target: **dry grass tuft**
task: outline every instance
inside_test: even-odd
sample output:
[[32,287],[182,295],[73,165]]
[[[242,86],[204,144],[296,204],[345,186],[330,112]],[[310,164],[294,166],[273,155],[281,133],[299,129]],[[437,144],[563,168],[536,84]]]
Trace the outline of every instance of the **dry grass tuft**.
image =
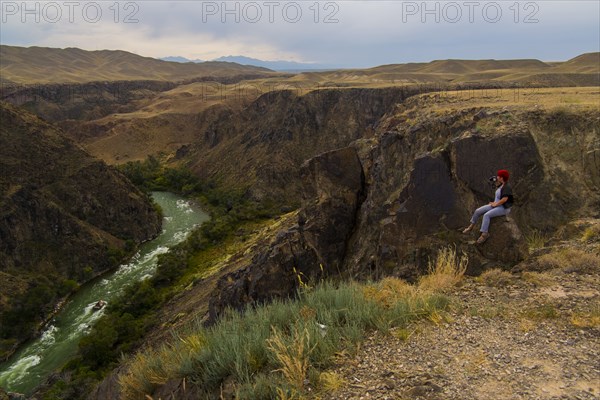
[[519,321],[519,329],[520,331],[525,333],[533,331],[537,326],[537,323],[530,319],[525,318],[521,318]]
[[363,293],[365,298],[373,300],[385,308],[390,308],[400,300],[412,298],[416,293],[416,288],[407,282],[401,279],[390,277],[386,277],[375,285],[368,285],[363,288]]
[[595,225],[588,227],[584,232],[581,238],[582,242],[595,242],[600,241],[600,225]]
[[302,391],[310,364],[309,357],[314,347],[310,348],[310,335],[306,328],[301,331],[296,327],[294,327],[289,337],[278,330],[274,329],[272,335],[267,341],[267,347],[272,353],[275,359],[281,367],[278,371],[281,371],[288,383],[298,390]]
[[529,251],[533,251],[537,249],[544,248],[546,243],[550,239],[545,235],[537,230],[533,230],[530,234],[526,236],[526,240],[529,250]]
[[534,272],[530,271],[522,272],[521,278],[525,281],[531,283],[536,286],[543,287],[551,286],[556,283],[554,277],[546,273]]
[[316,310],[306,305],[303,305],[299,312],[300,317],[305,321],[307,321],[314,320],[316,316]]
[[462,279],[466,270],[468,263],[468,256],[464,253],[458,256],[454,247],[447,247],[441,249],[438,253],[435,263],[430,263],[428,269],[428,274],[420,278],[418,285],[418,291],[442,292],[457,285]]
[[344,386],[348,383],[338,373],[330,371],[326,371],[319,375],[319,385],[322,390],[326,392],[332,392],[338,390]]
[[575,326],[579,328],[591,328],[600,327],[600,315],[584,314],[576,313],[571,316],[571,323]]
[[143,399],[147,398],[148,394],[153,392],[156,387],[167,382],[168,378],[161,366],[156,366],[159,359],[156,354],[138,353],[134,358],[127,375],[120,375],[119,382],[123,398],[132,399]]
[[444,313],[437,310],[432,310],[429,315],[428,319],[436,325],[441,325],[442,323],[449,322],[447,319],[447,315]]
[[300,400],[304,398],[301,394],[294,390],[287,390],[277,386],[276,391],[277,395],[276,399],[279,400]]
[[560,269],[568,273],[572,272],[583,273],[590,273],[598,270],[600,263],[600,256],[595,254],[587,253],[581,250],[572,248],[565,248],[539,257],[537,261],[540,266],[544,269]]
[[194,354],[199,351],[205,345],[205,340],[201,335],[193,334],[181,339],[174,344],[162,346],[157,350],[138,353],[130,364],[128,373],[124,375],[120,375],[119,382],[123,398],[132,399],[143,399],[153,392],[156,387],[163,385],[169,380],[173,378],[186,377],[187,371],[181,371],[182,366],[187,366],[191,365],[190,354]]
[[571,323],[575,326],[579,328],[595,328],[600,327],[600,303],[595,303],[589,311],[581,311],[573,312],[571,316]]
[[408,341],[410,338],[415,332],[415,330],[411,330],[406,328],[398,328],[400,329],[395,329],[391,332],[393,336],[403,341]]
[[509,285],[513,282],[513,276],[510,272],[503,270],[499,268],[496,268],[485,271],[478,279],[478,280],[487,286],[494,287],[501,287]]
[[503,304],[495,304],[493,305],[489,305],[481,307],[477,307],[469,310],[470,315],[480,317],[486,319],[501,318],[505,318],[510,314]]
[[550,303],[547,303],[535,306],[524,309],[521,313],[522,317],[529,319],[533,321],[541,321],[551,319],[555,319],[559,317],[559,312],[555,305]]

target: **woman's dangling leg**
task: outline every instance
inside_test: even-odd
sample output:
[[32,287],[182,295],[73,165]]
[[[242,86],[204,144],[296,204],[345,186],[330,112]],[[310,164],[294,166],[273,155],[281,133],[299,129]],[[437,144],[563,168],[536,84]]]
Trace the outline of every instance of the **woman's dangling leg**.
[[490,205],[490,210],[484,213],[483,218],[482,226],[480,231],[483,233],[488,233],[489,229],[490,222],[493,217],[501,216],[506,215],[506,210],[508,210],[501,206],[493,208],[492,209]]
[[485,205],[476,209],[470,221],[471,224],[475,225],[480,217],[494,208],[489,205]]

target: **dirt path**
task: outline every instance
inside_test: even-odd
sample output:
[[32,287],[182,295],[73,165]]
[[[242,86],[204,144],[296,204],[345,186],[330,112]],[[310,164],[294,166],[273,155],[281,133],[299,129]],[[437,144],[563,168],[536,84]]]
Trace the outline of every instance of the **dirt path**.
[[356,356],[341,359],[335,372],[345,381],[341,388],[324,398],[331,399],[479,399],[485,400],[520,399],[600,399],[600,265],[590,274],[567,273],[560,270],[509,277],[506,283],[485,282],[480,279],[466,278],[463,286],[451,293],[453,308],[442,321],[425,323],[412,327],[411,336],[403,340],[399,336],[406,336],[406,331],[389,334],[375,333],[368,338]]

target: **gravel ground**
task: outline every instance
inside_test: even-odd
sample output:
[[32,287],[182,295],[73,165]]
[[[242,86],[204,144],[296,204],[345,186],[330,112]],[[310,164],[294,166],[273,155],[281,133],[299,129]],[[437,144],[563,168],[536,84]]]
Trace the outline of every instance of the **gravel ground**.
[[363,344],[355,356],[340,359],[337,368],[333,369],[345,382],[340,389],[323,397],[327,399],[478,399],[484,400],[519,399],[600,399],[600,325],[584,317],[593,311],[597,317],[600,310],[600,272],[586,275],[571,274],[560,271],[549,271],[540,276],[547,281],[535,284],[517,276],[510,278],[510,284],[492,288],[473,278],[466,278],[464,284],[452,293],[453,306],[443,322],[422,322],[412,327],[413,332],[405,341],[393,334],[373,333]]

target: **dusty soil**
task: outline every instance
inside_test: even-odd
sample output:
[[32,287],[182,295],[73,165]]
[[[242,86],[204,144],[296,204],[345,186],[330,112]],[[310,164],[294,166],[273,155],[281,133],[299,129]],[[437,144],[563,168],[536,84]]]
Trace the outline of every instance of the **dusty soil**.
[[408,339],[406,331],[397,331],[390,334],[374,333],[366,340],[356,355],[343,357],[334,371],[344,380],[342,387],[324,398],[331,399],[473,399],[491,400],[512,399],[600,399],[600,265],[587,274],[571,273],[558,269],[531,275],[511,275],[506,283],[486,282],[480,278],[465,278],[463,285],[452,291],[453,307],[441,321],[421,323],[410,328]]

